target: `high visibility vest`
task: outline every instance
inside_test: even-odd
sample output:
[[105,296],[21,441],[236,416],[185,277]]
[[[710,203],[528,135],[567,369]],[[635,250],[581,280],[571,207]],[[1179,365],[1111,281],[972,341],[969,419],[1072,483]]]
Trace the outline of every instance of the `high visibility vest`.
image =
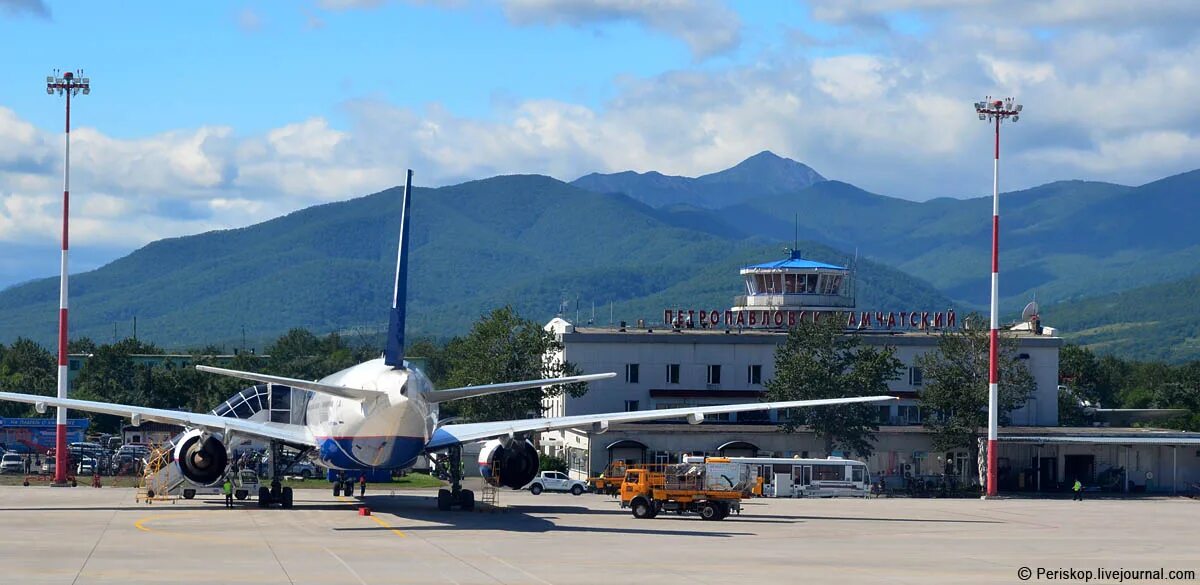
[[1077,492],[1081,491],[1082,485],[1078,480],[1074,483],[1073,490]]
[[230,481],[226,481],[223,485],[223,493],[227,495],[232,494],[232,484]]

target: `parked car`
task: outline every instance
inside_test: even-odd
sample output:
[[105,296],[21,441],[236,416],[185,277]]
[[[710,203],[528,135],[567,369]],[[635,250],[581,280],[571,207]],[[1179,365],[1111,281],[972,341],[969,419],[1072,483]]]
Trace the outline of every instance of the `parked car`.
[[77,475],[92,475],[96,472],[97,460],[92,457],[84,455],[78,461],[76,465],[76,471]]
[[325,476],[324,470],[308,460],[302,460],[296,462],[287,470],[286,475],[299,476],[306,480],[311,478]]
[[48,455],[43,460],[41,467],[41,474],[46,475],[54,475],[56,472],[56,458],[52,455]]
[[12,452],[4,454],[0,460],[0,473],[17,473],[19,474],[24,472],[24,458],[19,454]]
[[586,482],[569,478],[566,474],[555,471],[543,471],[530,482],[525,488],[530,490],[532,494],[537,495],[545,491],[558,491],[569,492],[577,496],[587,491],[587,487]]
[[135,473],[140,469],[140,465],[145,458],[149,456],[150,452],[149,447],[145,445],[135,444],[127,444],[120,447],[116,453],[111,457],[111,465],[114,474],[120,472],[124,469],[128,472]]

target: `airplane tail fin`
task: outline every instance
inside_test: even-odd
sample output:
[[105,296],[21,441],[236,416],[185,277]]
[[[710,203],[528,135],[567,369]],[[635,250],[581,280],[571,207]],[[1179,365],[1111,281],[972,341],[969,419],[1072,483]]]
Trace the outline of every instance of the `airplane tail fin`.
[[413,172],[410,168],[407,172],[401,210],[401,224],[393,301],[390,313],[384,360],[386,364],[395,368],[404,369],[404,344],[406,309],[406,298],[409,245],[409,223],[411,190]]

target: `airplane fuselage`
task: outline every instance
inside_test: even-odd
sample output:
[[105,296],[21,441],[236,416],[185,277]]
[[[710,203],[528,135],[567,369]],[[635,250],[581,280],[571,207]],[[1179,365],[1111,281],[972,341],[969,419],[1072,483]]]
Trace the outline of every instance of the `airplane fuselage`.
[[421,396],[433,388],[427,377],[416,368],[395,369],[376,359],[353,366],[321,379],[320,383],[382,392],[377,398],[361,401],[316,393],[309,400],[306,413],[306,423],[317,442],[316,456],[320,465],[337,470],[396,469],[411,467],[424,449],[436,427],[437,407],[426,402]]

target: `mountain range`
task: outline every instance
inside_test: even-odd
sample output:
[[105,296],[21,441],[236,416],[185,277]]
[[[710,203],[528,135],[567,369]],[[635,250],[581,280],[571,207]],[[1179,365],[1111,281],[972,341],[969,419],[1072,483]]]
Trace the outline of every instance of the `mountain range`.
[[[662,309],[676,306],[726,307],[741,288],[737,267],[783,257],[782,245],[797,245],[807,258],[848,264],[857,259],[859,308],[987,309],[991,196],[916,202],[868,192],[845,182],[827,179],[804,164],[764,151],[729,169],[695,178],[631,172],[584,175],[570,184],[538,175],[503,176],[434,189],[414,189],[410,332],[441,337],[463,332],[481,313],[504,303],[539,321],[559,312],[594,320],[661,321]],[[107,339],[136,315],[140,336],[170,347],[234,341],[244,329],[261,338],[300,325],[319,331],[377,332],[384,324],[394,262],[398,189],[314,207],[252,226],[159,241],[72,280],[72,334]],[[1093,181],[1062,181],[1001,195],[1001,293],[1003,310],[1012,318],[1031,298],[1040,301],[1045,322],[1100,350],[1175,361],[1200,357],[1200,350],[1174,318],[1194,306],[1200,236],[1194,229],[1199,213],[1200,170],[1134,187]],[[53,341],[57,279],[43,279],[0,290],[0,342],[24,335],[46,342]],[[1170,304],[1144,297],[1135,319],[1112,308],[1144,295],[1172,295]]]
[[[527,316],[544,321],[567,305],[566,313],[574,319],[577,306],[586,321],[595,303],[596,321],[607,324],[610,312],[615,320],[661,322],[663,309],[681,306],[725,308],[742,288],[738,267],[784,256],[778,243],[759,238],[731,238],[686,227],[688,217],[652,208],[625,195],[592,193],[545,176],[504,176],[436,189],[413,189],[409,334],[443,337],[464,332],[482,313],[508,303]],[[365,197],[313,207],[253,226],[156,241],[115,262],[72,278],[72,335],[108,340],[116,323],[124,333],[136,316],[139,338],[173,348],[236,341],[244,327],[252,339],[264,339],[293,327],[371,334],[385,327],[396,254],[395,242],[401,189],[391,189]],[[23,335],[50,344],[56,327],[57,280],[51,277],[0,291],[0,341]],[[928,284],[878,263],[859,261],[859,299],[865,306],[944,310],[952,303]],[[854,258],[815,242],[805,244],[809,255],[818,260],[851,264]]]

